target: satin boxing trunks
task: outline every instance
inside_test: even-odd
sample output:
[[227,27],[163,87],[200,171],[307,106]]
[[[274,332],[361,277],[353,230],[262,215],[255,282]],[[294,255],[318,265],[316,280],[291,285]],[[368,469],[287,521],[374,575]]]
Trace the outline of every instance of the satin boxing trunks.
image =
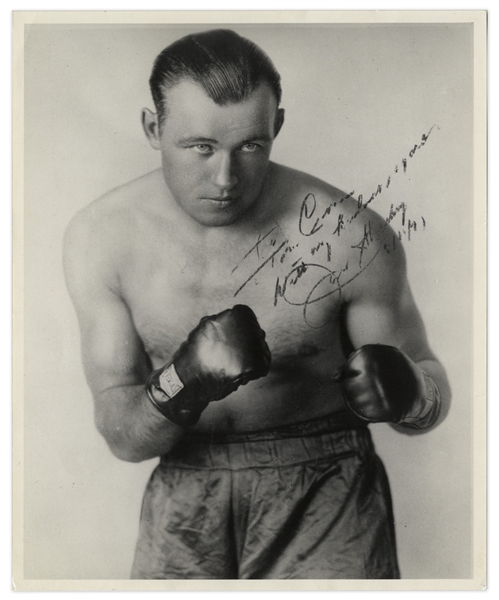
[[171,453],[163,457],[151,477],[144,496],[138,541],[132,572],[133,579],[380,579],[399,577],[391,496],[384,466],[375,452],[368,427],[349,412],[270,431],[208,436],[187,434]]

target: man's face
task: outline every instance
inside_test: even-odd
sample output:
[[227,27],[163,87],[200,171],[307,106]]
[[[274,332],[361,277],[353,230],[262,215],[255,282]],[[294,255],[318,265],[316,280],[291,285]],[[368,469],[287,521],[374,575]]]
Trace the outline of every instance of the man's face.
[[167,92],[167,114],[159,134],[159,143],[165,180],[176,202],[189,216],[202,225],[212,227],[230,225],[238,220],[257,202],[267,170],[272,143],[276,134],[277,112],[276,100],[269,86],[261,84],[247,100],[222,106],[216,104],[205,92],[202,87],[190,80],[184,80]]

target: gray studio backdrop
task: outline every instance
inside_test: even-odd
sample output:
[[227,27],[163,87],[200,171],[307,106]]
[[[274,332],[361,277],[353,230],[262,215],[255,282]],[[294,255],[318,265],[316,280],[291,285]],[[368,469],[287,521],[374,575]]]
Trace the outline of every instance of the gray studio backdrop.
[[[370,205],[386,217],[392,204],[407,203],[407,217],[418,224],[410,239],[399,215],[392,223],[403,237],[412,289],[426,324],[431,345],[447,369],[454,395],[451,411],[445,423],[426,436],[403,436],[386,425],[371,426],[377,448],[387,467],[393,493],[401,570],[404,578],[466,578],[471,576],[472,515],[472,208],[472,156],[473,78],[471,25],[235,25],[231,27],[259,44],[271,56],[282,76],[286,122],[274,146],[273,159],[319,177],[346,191],[367,197],[382,183],[383,190]],[[63,279],[61,252],[63,232],[73,214],[101,194],[159,166],[159,155],[147,145],[140,126],[140,108],[152,106],[147,83],[153,60],[162,48],[181,36],[210,26],[38,26],[25,29],[25,507],[25,577],[36,579],[117,579],[129,577],[144,487],[156,461],[129,465],[113,457],[94,427],[92,400],[80,365],[79,330]],[[410,150],[431,130],[427,143],[410,157]]]

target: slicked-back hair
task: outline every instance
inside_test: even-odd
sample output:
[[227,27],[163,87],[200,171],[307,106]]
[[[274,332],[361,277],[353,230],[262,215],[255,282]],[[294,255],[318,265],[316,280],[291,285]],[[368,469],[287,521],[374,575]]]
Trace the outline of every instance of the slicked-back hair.
[[166,92],[183,79],[189,79],[200,85],[214,102],[220,105],[237,102],[247,99],[258,86],[264,82],[270,86],[279,105],[281,98],[280,76],[268,56],[254,43],[230,30],[218,29],[186,36],[175,42],[163,50],[156,58],[149,81],[151,92],[158,116],[161,125],[167,114],[167,105]]

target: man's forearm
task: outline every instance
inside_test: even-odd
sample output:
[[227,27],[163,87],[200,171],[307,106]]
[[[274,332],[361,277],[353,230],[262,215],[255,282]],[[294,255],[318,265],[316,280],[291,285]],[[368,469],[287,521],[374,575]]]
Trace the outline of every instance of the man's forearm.
[[97,428],[104,437],[113,453],[120,459],[132,462],[138,462],[156,457],[169,452],[183,436],[185,429],[171,422],[157,410],[148,397],[143,385],[136,386],[122,386],[110,388],[101,393],[96,403],[95,416]]

